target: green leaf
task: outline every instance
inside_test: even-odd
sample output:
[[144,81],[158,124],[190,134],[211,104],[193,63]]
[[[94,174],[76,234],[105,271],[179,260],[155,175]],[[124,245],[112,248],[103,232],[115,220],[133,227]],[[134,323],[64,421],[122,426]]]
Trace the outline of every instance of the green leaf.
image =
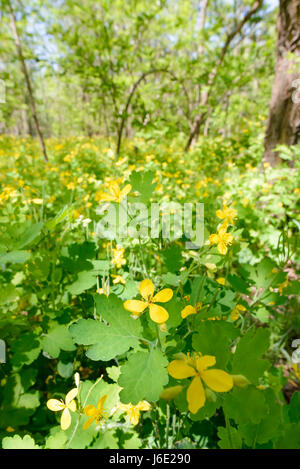
[[115,429],[111,429],[101,433],[92,446],[91,449],[119,449],[118,440],[115,435]]
[[169,286],[178,287],[180,279],[180,277],[173,273],[169,272],[167,273],[162,275],[162,279],[164,284]]
[[300,392],[295,392],[293,395],[289,404],[287,407],[288,408],[288,412],[289,418],[291,423],[296,423],[300,421]]
[[109,378],[116,382],[118,381],[120,374],[120,367],[114,366],[110,367],[107,367],[106,369],[107,375],[108,373]]
[[64,431],[61,430],[60,426],[58,426],[51,429],[51,434],[46,440],[45,449],[62,449],[64,448],[66,443],[67,443],[67,437]]
[[269,367],[270,365],[269,361],[259,358],[268,350],[269,344],[270,330],[263,328],[250,330],[246,335],[241,338],[237,346],[232,362],[232,374],[242,374],[248,378],[253,384],[257,384],[258,380]]
[[27,365],[31,364],[35,360],[36,360],[39,355],[41,350],[41,346],[39,338],[32,332],[28,332],[21,335],[12,345],[11,350],[13,355],[11,360],[13,365],[17,368],[21,368],[23,365]]
[[18,295],[18,291],[16,287],[12,284],[7,284],[9,285],[0,286],[2,287],[0,293],[0,305],[6,304],[14,300]]
[[242,278],[235,275],[228,275],[227,278],[228,282],[231,284],[235,291],[240,292],[246,294],[248,294],[249,287],[248,285]]
[[66,287],[66,290],[72,294],[73,295],[78,295],[82,293],[84,291],[89,289],[95,285],[97,281],[96,279],[97,275],[94,271],[81,271],[83,272],[79,272],[77,280],[71,284]]
[[47,220],[46,227],[49,231],[53,231],[55,228],[57,224],[66,219],[67,219],[70,221],[73,217],[73,208],[72,206],[70,207],[66,207],[61,210],[56,216],[56,217],[48,221]]
[[25,251],[19,250],[14,251],[10,252],[0,255],[0,264],[11,263],[22,263],[26,262],[29,258],[31,254]]
[[57,371],[61,377],[65,378],[69,378],[72,376],[74,367],[74,363],[72,362],[64,363],[64,362],[60,360],[57,365]]
[[60,350],[69,351],[74,351],[76,348],[73,342],[72,337],[66,325],[58,325],[49,330],[49,331],[42,339],[42,347],[44,351],[52,358],[58,358],[59,354],[60,354]]
[[[216,367],[221,369],[225,367],[231,355],[230,348],[231,343],[238,335],[238,329],[233,324],[223,321],[206,321],[204,322],[199,322],[197,326],[197,333],[193,335],[192,342],[193,348],[195,351],[204,354],[216,356]],[[201,312],[197,314],[201,314]]]
[[182,265],[183,257],[182,259],[181,248],[177,244],[173,244],[170,246],[162,252],[162,256],[165,264],[169,272],[174,273],[178,271]]
[[270,315],[269,311],[265,308],[264,307],[260,307],[254,314],[261,322],[266,323],[269,321],[269,317]]
[[258,288],[266,288],[267,285],[272,285],[275,278],[276,278],[276,274],[272,274],[272,270],[276,266],[275,262],[268,258],[265,258],[258,264],[254,266],[245,266],[245,269],[249,271],[250,277],[253,281],[257,289]]
[[20,249],[32,243],[40,234],[44,225],[44,223],[40,222],[39,223],[29,226],[21,235],[16,247],[18,248],[16,249]]
[[34,391],[36,392],[32,392],[26,393],[21,395],[18,402],[18,407],[23,408],[30,409],[34,409],[38,407],[40,402],[39,399],[39,391]]
[[125,440],[123,447],[123,449],[137,449],[141,448],[142,444],[142,442],[141,440],[136,433],[133,433],[131,437]]
[[224,399],[223,406],[224,412],[229,418],[233,418],[237,424],[248,424],[251,422],[257,424],[263,420],[268,410],[266,399],[263,391],[259,391],[253,385],[246,388],[235,388],[232,392],[224,394]]
[[235,300],[235,293],[232,291],[227,289],[222,291],[221,291],[217,297],[216,300],[217,303],[225,306],[231,309],[233,309],[234,308],[236,303]]
[[121,403],[131,403],[135,405],[139,402],[145,399],[151,402],[158,400],[163,388],[168,382],[168,374],[166,369],[168,362],[159,349],[153,349],[149,352],[138,352],[131,354],[127,362],[121,368],[121,374],[118,383],[123,389],[120,394]]
[[284,431],[282,435],[277,441],[275,445],[276,450],[277,449],[299,449],[300,445],[300,423],[294,423],[289,425],[285,425],[283,429]]
[[155,177],[155,173],[151,171],[141,172],[133,171],[130,177],[129,183],[132,185],[132,192],[135,191],[139,192],[139,197],[135,198],[135,201],[147,203],[150,199],[157,183],[151,183]]
[[218,427],[218,436],[220,439],[218,442],[218,446],[222,449],[241,449],[242,445],[242,440],[240,435],[237,429],[233,427],[230,427],[230,438],[229,436],[227,428],[223,427]]
[[104,295],[96,295],[96,305],[97,311],[101,318],[108,322],[109,324],[91,319],[82,319],[70,326],[70,331],[76,343],[89,346],[87,351],[87,355],[90,359],[107,361],[126,352],[131,347],[136,347],[141,336],[142,330],[139,320],[135,320],[131,318],[129,313],[124,309],[122,301],[114,295],[110,295],[108,298]]
[[166,305],[169,314],[169,318],[167,321],[167,325],[168,329],[175,327],[178,327],[179,325],[183,320],[181,316],[181,312],[184,308],[184,302],[179,299],[173,296],[173,297]]
[[267,406],[267,410],[264,410],[264,413],[260,422],[256,424],[249,422],[247,424],[239,425],[239,431],[247,446],[252,447],[256,444],[263,444],[278,437],[280,433],[282,425],[282,405],[277,401],[277,397],[273,390],[270,388],[264,391],[264,395]]
[[7,450],[8,449],[41,449],[29,435],[25,435],[22,439],[22,437],[18,435],[14,435],[13,437],[5,437],[2,441],[2,448]]

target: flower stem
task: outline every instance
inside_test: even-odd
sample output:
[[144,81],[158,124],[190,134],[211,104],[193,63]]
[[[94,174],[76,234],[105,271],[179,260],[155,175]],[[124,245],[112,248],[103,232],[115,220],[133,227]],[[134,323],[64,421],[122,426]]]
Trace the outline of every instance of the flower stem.
[[[69,449],[71,443],[76,433],[81,419],[82,413],[80,412],[79,416],[73,431],[69,441],[66,447],[66,449]],[[91,387],[89,390],[84,402],[82,406],[82,408],[84,408],[86,404],[88,399],[91,392],[95,387],[101,380],[103,377],[103,375],[101,375],[95,382]]]
[[167,409],[166,422],[166,449],[169,449],[169,435],[170,417],[170,407],[168,403],[167,402],[166,411]]

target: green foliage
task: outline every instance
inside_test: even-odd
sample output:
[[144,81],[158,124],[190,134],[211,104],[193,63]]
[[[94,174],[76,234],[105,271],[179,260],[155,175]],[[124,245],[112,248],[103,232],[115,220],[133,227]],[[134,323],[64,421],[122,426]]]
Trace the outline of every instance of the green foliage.
[[131,403],[135,405],[145,399],[151,401],[157,401],[164,387],[168,382],[168,374],[166,370],[166,367],[168,363],[161,351],[155,349],[148,352],[137,352],[130,355],[126,364],[121,367],[121,373],[118,382],[123,388],[120,394],[121,400],[125,403]]
[[[167,189],[169,198],[181,201],[199,200],[205,193],[205,239],[215,232],[220,221],[215,212],[224,208],[224,192],[231,192],[231,207],[236,207],[237,217],[229,227],[235,241],[226,255],[221,255],[216,245],[205,244],[197,251],[186,249],[185,240],[179,237],[172,241],[161,237],[156,240],[129,237],[107,241],[96,236],[90,220],[98,222],[99,195],[110,191],[103,181],[109,171],[101,139],[97,142],[65,140],[58,149],[53,145],[56,163],[39,171],[44,183],[43,201],[38,179],[31,175],[32,195],[26,195],[32,202],[18,203],[23,196],[13,172],[0,195],[5,201],[2,212],[5,221],[1,228],[0,260],[1,304],[0,335],[6,346],[6,363],[1,364],[2,372],[0,391],[0,427],[3,447],[76,448],[114,448],[167,447],[166,428],[169,427],[169,446],[228,448],[283,448],[298,447],[299,393],[293,395],[289,404],[284,403],[282,391],[288,380],[300,380],[296,370],[287,359],[287,354],[292,354],[291,342],[300,327],[297,311],[298,280],[285,268],[288,264],[296,276],[298,253],[294,237],[299,229],[291,220],[283,232],[279,202],[283,192],[294,192],[295,184],[289,170],[268,169],[267,178],[274,186],[278,217],[272,217],[269,206],[257,203],[257,190],[248,188],[253,172],[242,159],[229,167],[227,155],[219,166],[219,179],[235,181],[231,187],[195,173],[196,167],[212,168],[212,163],[195,150],[194,157],[183,169],[178,159],[179,149],[170,151],[163,147],[144,148],[141,158],[119,186],[132,185],[127,201],[159,202]],[[168,364],[182,356],[199,354],[215,356],[216,364],[213,368],[234,376],[234,388],[227,392],[216,392],[204,383],[206,402],[196,413],[190,412],[187,397],[192,378],[176,379],[168,373]],[[152,322],[146,302],[144,312],[136,315],[123,307],[126,300],[142,300],[139,289],[142,280],[147,278],[153,281],[156,293],[165,288],[171,289],[174,295],[165,303],[156,303],[167,310],[169,318],[164,326]],[[70,411],[71,421],[69,428],[61,430],[61,412],[51,412],[46,404],[49,399],[63,399],[74,386],[74,373],[79,373],[80,381],[76,412]],[[275,245],[272,237],[259,238],[265,233],[265,217],[282,236],[282,243]],[[96,406],[104,399],[100,413],[84,428],[90,418],[85,413],[86,406]],[[111,178],[119,181],[129,162],[120,159],[120,166],[113,167]],[[35,152],[34,144],[27,140],[19,150],[23,155]],[[224,142],[214,142],[218,155],[230,153]],[[288,218],[296,207],[296,192],[286,210]],[[159,165],[171,157],[173,166],[164,172]],[[28,176],[22,164],[18,169],[19,180],[27,180]],[[76,173],[84,182],[68,190]],[[3,138],[0,147],[8,151],[13,140]],[[181,190],[180,179],[190,188],[188,196]],[[177,392],[166,401],[164,397],[170,387]],[[193,314],[183,318],[182,310],[191,307]],[[70,163],[63,159],[72,152],[76,155]],[[285,189],[280,182],[283,174],[289,186]],[[241,190],[248,200],[240,203]],[[93,163],[93,177],[86,173]],[[94,165],[98,152],[104,156]],[[70,191],[77,195],[70,204]]]
[[71,325],[70,330],[75,342],[84,345],[88,345],[87,355],[90,359],[107,361],[126,352],[131,347],[135,347],[138,343],[139,336],[141,335],[141,328],[139,323],[133,321],[124,309],[121,301],[117,297],[113,295],[108,298],[103,295],[96,297],[96,309],[102,320],[107,321],[106,323],[90,319],[85,320],[83,319],[79,320],[78,323]]

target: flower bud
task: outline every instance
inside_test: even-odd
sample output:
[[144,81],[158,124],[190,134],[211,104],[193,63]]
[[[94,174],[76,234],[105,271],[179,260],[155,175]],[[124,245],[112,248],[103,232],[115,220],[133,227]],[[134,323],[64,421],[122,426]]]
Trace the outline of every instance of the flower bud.
[[245,376],[241,375],[232,375],[234,386],[242,388],[247,387],[250,383],[248,379]]
[[176,386],[175,386],[164,389],[160,395],[160,398],[168,401],[173,399],[178,395],[180,394],[184,386],[178,385]]

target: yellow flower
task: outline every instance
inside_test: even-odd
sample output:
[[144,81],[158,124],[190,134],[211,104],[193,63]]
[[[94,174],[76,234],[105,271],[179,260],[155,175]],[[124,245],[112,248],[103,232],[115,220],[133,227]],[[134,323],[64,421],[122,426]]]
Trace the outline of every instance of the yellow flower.
[[78,393],[78,388],[74,388],[66,394],[65,403],[63,400],[51,399],[47,401],[47,406],[49,410],[54,411],[63,411],[61,417],[61,426],[62,430],[67,430],[71,424],[71,417],[70,410],[75,413],[76,409],[76,403],[74,399]]
[[129,183],[122,189],[120,189],[120,187],[118,183],[114,181],[113,181],[109,183],[108,187],[109,193],[104,192],[100,192],[96,194],[96,200],[101,202],[106,201],[115,202],[119,203],[120,202],[127,196],[130,191],[132,187]]
[[150,404],[146,401],[142,401],[135,405],[130,404],[132,403],[126,404],[119,403],[119,407],[120,409],[126,412],[127,416],[128,416],[130,421],[133,425],[137,425],[139,421],[140,415],[140,411],[149,411],[151,408]]
[[240,312],[245,311],[246,311],[246,309],[243,305],[237,304],[231,314],[231,317],[232,321],[236,321],[239,317],[240,316]]
[[222,285],[225,285],[226,281],[225,278],[221,277],[220,277],[216,279],[217,282]]
[[151,320],[159,324],[163,324],[169,319],[169,315],[166,309],[154,303],[160,302],[163,303],[170,301],[173,296],[173,291],[170,289],[164,289],[159,292],[154,296],[154,284],[150,279],[146,279],[141,282],[139,287],[139,291],[141,295],[145,301],[139,300],[128,300],[124,302],[124,308],[138,316],[142,314],[147,307],[149,307],[149,312]]
[[121,284],[125,285],[126,282],[124,278],[120,275],[115,275],[111,274],[111,276],[114,280],[113,279],[113,284],[117,284],[121,283]]
[[13,427],[9,426],[6,428],[6,432],[10,432],[10,433],[15,431],[15,429]]
[[289,282],[288,276],[285,281],[283,283],[276,285],[278,286],[278,290],[280,293],[281,294],[283,293],[283,289],[287,287]]
[[117,268],[121,268],[121,266],[126,264],[126,259],[124,258],[124,254],[125,250],[122,246],[118,244],[113,250],[113,256],[112,263],[116,265]]
[[237,210],[234,209],[229,207],[226,205],[224,205],[222,209],[223,210],[217,210],[216,213],[217,217],[222,220],[224,220],[224,222],[234,224],[234,220],[237,216]]
[[217,359],[213,356],[207,355],[202,356],[196,353],[193,358],[189,354],[182,359],[173,360],[168,366],[168,371],[171,376],[176,379],[183,379],[193,377],[193,379],[187,390],[187,395],[188,407],[191,413],[196,414],[200,408],[204,406],[206,400],[206,396],[202,381],[212,390],[216,392],[226,392],[232,389],[233,385],[233,379],[229,374],[222,370],[217,369],[207,370],[207,368],[215,365]]
[[209,236],[209,240],[210,244],[217,244],[217,248],[220,253],[220,254],[225,255],[227,252],[227,245],[228,245],[232,244],[233,238],[232,234],[226,232],[227,230],[227,225],[221,225],[221,226],[218,230],[218,234],[213,234]]
[[96,407],[93,405],[89,405],[84,408],[84,412],[86,416],[90,417],[91,418],[87,420],[83,426],[84,430],[88,428],[93,422],[95,420],[97,424],[100,424],[106,417],[106,413],[103,408],[104,403],[107,397],[107,395],[103,395],[99,400]]
[[32,202],[37,205],[39,205],[43,204],[43,199],[37,198],[33,198],[35,199],[31,199],[31,203]]
[[299,381],[300,379],[300,368],[298,364],[296,363],[294,363],[292,367],[295,374],[298,379]]
[[197,313],[197,309],[193,306],[191,305],[187,305],[181,312],[181,317],[184,318],[188,317],[189,316]]

